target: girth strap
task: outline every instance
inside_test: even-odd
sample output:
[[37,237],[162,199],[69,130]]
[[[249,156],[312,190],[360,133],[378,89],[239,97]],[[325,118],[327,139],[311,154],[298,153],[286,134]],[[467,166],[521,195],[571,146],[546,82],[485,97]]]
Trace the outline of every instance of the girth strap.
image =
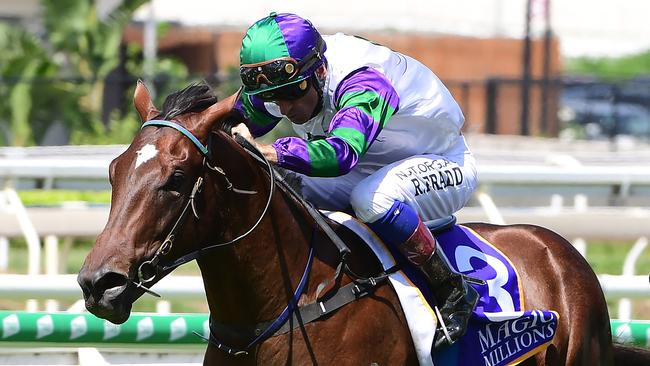
[[387,275],[372,282],[360,283],[350,283],[345,286],[339,288],[325,300],[308,304],[298,308],[293,314],[292,320],[284,324],[273,336],[281,335],[321,318],[335,311],[344,306],[370,294],[381,284],[387,279]]
[[[291,318],[286,320],[282,327],[276,330],[270,337],[285,334],[307,324],[326,316],[342,307],[370,294],[387,280],[389,275],[397,271],[399,267],[392,267],[376,277],[350,283],[331,292],[327,299],[320,300],[294,309]],[[249,350],[243,350],[228,346],[218,339],[225,339],[236,340],[243,344],[250,339],[258,337],[268,328],[271,322],[260,323],[250,328],[228,326],[216,322],[210,317],[210,337],[206,340],[219,349],[229,354],[236,355],[247,355]]]
[[[273,321],[259,324],[251,329],[235,328],[216,323],[210,317],[210,335],[207,339],[198,333],[194,333],[222,351],[235,356],[247,355],[252,348],[270,337],[287,333],[303,325],[318,319],[362,297],[366,296],[387,279],[389,275],[398,269],[391,269],[375,277],[358,279],[354,282],[342,287],[337,286],[322,296],[321,300],[301,307],[297,306],[298,298],[303,292],[304,284],[298,286],[293,297],[280,316]],[[303,205],[315,222],[337,248],[339,252],[339,263],[332,280],[325,282],[340,282],[342,272],[347,268],[345,262],[350,250],[347,246],[327,223],[320,212],[293,190],[290,185],[280,181],[283,188],[299,202]],[[240,136],[236,136],[235,140],[255,159],[261,163],[270,167],[268,162],[256,147]],[[233,339],[238,344],[247,345],[240,349],[229,346],[218,339],[228,339],[230,343]],[[269,178],[273,183],[276,179],[273,169],[269,168]],[[311,267],[313,252],[313,246],[310,253],[307,269]]]

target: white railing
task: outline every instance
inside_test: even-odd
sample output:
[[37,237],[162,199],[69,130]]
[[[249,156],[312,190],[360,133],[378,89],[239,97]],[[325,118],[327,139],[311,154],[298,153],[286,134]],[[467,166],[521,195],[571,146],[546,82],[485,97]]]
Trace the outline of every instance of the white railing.
[[[602,275],[598,277],[608,298],[632,298],[650,297],[650,289],[647,276],[634,276],[636,261],[647,245],[647,232],[650,219],[650,209],[638,208],[590,208],[585,211],[572,208],[510,208],[497,210],[503,222],[514,223],[529,223],[547,227],[561,234],[573,242],[596,239],[631,240],[636,239],[637,243],[627,256],[622,276]],[[70,208],[26,208],[25,212],[30,221],[34,231],[46,238],[46,275],[39,275],[33,270],[27,275],[0,275],[0,298],[43,299],[80,298],[80,290],[73,275],[57,275],[58,261],[66,262],[65,254],[58,251],[58,238],[92,237],[101,231],[108,217],[108,207],[76,207]],[[191,278],[184,278],[178,282],[156,284],[165,295],[165,300],[187,297],[203,297],[201,277]],[[9,238],[23,236],[17,223],[18,218],[10,212],[1,212],[0,217],[0,237]],[[468,207],[458,212],[459,222],[491,221],[488,213],[480,207]],[[629,301],[624,299],[618,315],[622,319],[629,319],[630,309]],[[35,246],[36,255],[30,256],[35,263],[40,263],[33,258],[40,258],[40,246]],[[56,310],[56,303],[48,302],[47,310],[51,311]],[[171,281],[178,281],[175,276],[170,276]],[[587,245],[582,251],[585,256]],[[34,309],[33,302],[29,308]]]
[[[558,208],[550,207],[537,207],[535,208],[499,208],[498,213],[505,223],[522,223],[539,225],[554,230],[570,240],[579,237],[589,240],[621,240],[634,241],[641,237],[650,236],[650,208],[618,207],[589,207],[586,211],[569,207]],[[95,237],[103,228],[107,221],[109,212],[108,206],[87,207],[79,206],[50,208],[38,207],[29,207],[24,210],[36,233],[44,238],[48,235],[64,238],[69,237],[81,238],[86,237]],[[11,238],[24,237],[18,223],[18,219],[14,213],[0,210],[0,237]],[[481,207],[466,207],[457,213],[458,222],[493,222],[491,216]]]
[[97,160],[75,159],[56,159],[33,158],[29,159],[6,159],[0,160],[0,176],[8,178],[57,179],[65,179],[76,178],[106,180],[108,179],[108,165],[111,161],[106,159]]
[[[622,276],[600,276],[601,283],[609,297],[637,297],[639,293],[647,295],[649,286],[646,276],[634,276],[637,259],[646,247],[650,229],[650,146],[614,152],[601,145],[596,152],[586,152],[566,144],[559,149],[546,142],[535,141],[531,146],[539,150],[513,154],[532,140],[512,139],[498,139],[507,147],[497,150],[480,138],[476,152],[481,185],[475,196],[476,206],[466,208],[458,212],[459,222],[484,221],[501,224],[508,223],[528,223],[550,228],[570,240],[583,255],[588,255],[588,240],[617,240],[636,241],[635,247],[628,254]],[[89,207],[76,205],[56,208],[23,208],[12,187],[20,187],[21,182],[38,180],[40,185],[49,188],[67,181],[91,181],[97,189],[108,189],[107,175],[109,162],[127,146],[112,146],[90,147],[0,148],[0,181],[7,187],[0,194],[0,272],[6,262],[9,238],[26,237],[30,250],[29,276],[38,276],[40,265],[40,238],[45,239],[46,259],[45,273],[51,276],[57,273],[58,263],[67,259],[58,250],[58,238],[94,237],[101,231],[108,217],[108,207]],[[629,304],[622,299],[620,318],[629,318]],[[519,203],[529,201],[532,196],[537,196],[538,207],[524,207]],[[595,196],[599,206],[590,205],[589,199]],[[571,205],[563,204],[566,198],[574,198]],[[45,298],[34,291],[33,296],[40,299]],[[616,204],[604,207],[601,201]],[[63,277],[57,277],[56,281],[63,281]],[[63,292],[67,285],[58,288]],[[606,199],[597,196],[608,195]],[[563,192],[553,192],[554,188]]]
[[[73,274],[45,275],[38,275],[34,276],[26,275],[5,274],[0,276],[0,298],[7,299],[21,299],[30,298],[38,300],[52,299],[65,300],[78,300],[82,298],[81,290],[76,280],[77,275]],[[151,288],[161,295],[164,300],[205,300],[205,292],[201,276],[183,276],[171,274],[164,278]],[[608,298],[614,299],[627,298],[642,299],[650,297],[650,286],[648,286],[648,276],[644,275],[629,276],[607,275],[598,275],[602,287]]]
[[[24,299],[28,298],[39,300],[51,299],[64,300],[77,300],[82,298],[82,293],[76,279],[77,274],[37,275],[3,274],[0,278],[0,299]],[[167,276],[151,288],[161,295],[164,300],[204,300],[206,296],[201,276],[185,276],[172,274]]]

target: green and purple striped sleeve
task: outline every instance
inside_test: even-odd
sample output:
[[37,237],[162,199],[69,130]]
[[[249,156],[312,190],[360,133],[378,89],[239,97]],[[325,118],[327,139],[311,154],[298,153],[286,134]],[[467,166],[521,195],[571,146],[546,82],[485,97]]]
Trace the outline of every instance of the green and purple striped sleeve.
[[278,124],[281,119],[281,117],[274,116],[267,111],[263,101],[256,97],[242,93],[241,94],[234,107],[244,118],[247,126],[254,137],[262,136],[270,131]]
[[312,176],[332,177],[346,174],[354,167],[370,146],[388,120],[398,111],[399,98],[396,91],[383,74],[369,67],[364,67],[350,74],[339,84],[335,93],[335,100],[337,112],[333,117],[329,125],[328,136],[323,139],[308,141],[299,138],[291,137],[279,139],[273,144],[278,154],[279,165],[288,169]]

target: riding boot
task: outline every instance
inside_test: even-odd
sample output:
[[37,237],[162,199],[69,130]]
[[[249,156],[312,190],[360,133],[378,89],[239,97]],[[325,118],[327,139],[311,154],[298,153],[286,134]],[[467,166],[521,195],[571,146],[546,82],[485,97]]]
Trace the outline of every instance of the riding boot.
[[434,343],[434,349],[447,344],[451,344],[465,334],[469,318],[479,299],[479,293],[466,282],[462,276],[453,270],[445,259],[436,248],[436,240],[424,223],[420,221],[415,231],[408,240],[399,246],[400,250],[426,277],[437,303],[442,305],[439,309],[442,322],[446,327],[449,340],[443,330],[437,331]]

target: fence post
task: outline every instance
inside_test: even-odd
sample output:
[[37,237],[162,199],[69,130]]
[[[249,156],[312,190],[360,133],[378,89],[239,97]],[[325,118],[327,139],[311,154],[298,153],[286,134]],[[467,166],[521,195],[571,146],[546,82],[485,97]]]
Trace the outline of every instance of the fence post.
[[0,236],[0,273],[6,273],[8,269],[9,244],[8,240],[5,236]]
[[[59,260],[58,245],[58,238],[54,235],[47,235],[45,238],[45,274],[50,275],[57,275],[58,273]],[[59,311],[59,306],[58,301],[53,299],[46,300],[46,311],[50,312]]]
[[[622,273],[623,276],[633,276],[635,272],[635,266],[638,259],[641,254],[648,244],[648,240],[647,237],[642,237],[637,240],[632,248],[626,257]],[[629,321],[631,319],[632,305],[630,299],[626,298],[619,299],[618,318],[625,321]]]
[[[29,216],[18,195],[14,189],[7,187],[4,191],[10,206],[17,217],[19,225],[25,237],[28,248],[28,255],[29,259],[28,264],[28,275],[38,275],[40,272],[41,244],[35,228],[29,217]],[[36,300],[28,300],[26,304],[26,309],[29,311],[36,311],[38,307]]]
[[498,85],[496,79],[491,78],[486,81],[486,108],[485,129],[485,133],[492,134],[497,134],[497,113],[498,91]]

